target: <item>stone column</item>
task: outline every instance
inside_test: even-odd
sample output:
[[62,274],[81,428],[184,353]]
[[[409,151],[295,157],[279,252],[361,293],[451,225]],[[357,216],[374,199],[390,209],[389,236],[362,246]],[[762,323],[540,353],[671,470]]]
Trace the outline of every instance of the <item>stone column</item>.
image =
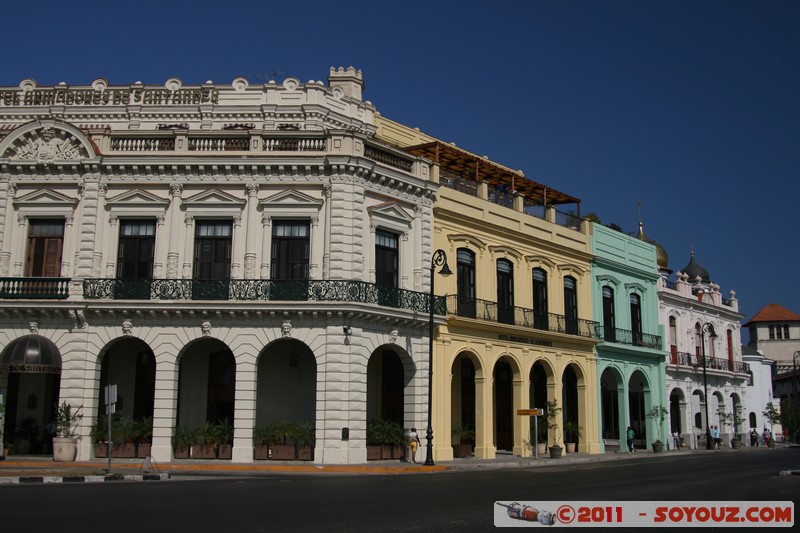
[[69,258],[73,249],[74,235],[74,216],[71,214],[65,217],[65,221],[64,236],[62,246],[62,253],[61,276],[64,277],[70,277],[70,263]]
[[257,355],[250,357],[236,356],[235,402],[234,429],[232,459],[233,463],[252,463],[254,459],[253,454],[253,432],[256,420],[257,392]]
[[262,242],[261,265],[261,272],[260,274],[262,279],[269,279],[270,275],[270,263],[269,263],[271,255],[270,251],[271,243],[271,217],[265,213],[261,216],[262,228]]
[[242,233],[242,216],[234,216],[232,219],[232,241],[231,245],[232,251],[232,255],[229,276],[232,279],[241,279],[241,263],[237,260],[243,256],[241,232]]
[[165,216],[160,216],[156,218],[155,238],[154,247],[154,254],[153,277],[156,278],[161,278],[163,275],[163,261],[161,260],[163,256],[161,252],[164,235]]
[[177,420],[177,412],[179,376],[179,367],[176,355],[171,353],[157,353],[156,358],[156,370],[154,398],[153,431],[153,438],[151,454],[156,461],[165,463],[172,461],[173,453],[171,440]]
[[92,254],[92,277],[102,277],[102,268],[103,252],[106,247],[104,240],[106,227],[104,214],[105,208],[105,202],[108,186],[103,183],[98,183],[95,219],[97,222],[95,229],[95,237],[94,246]]
[[186,236],[184,243],[184,260],[182,268],[182,279],[191,279],[193,276],[192,266],[193,254],[192,250],[194,243],[195,230],[194,225],[194,217],[187,214],[184,218],[184,232]]
[[[180,257],[180,253],[178,249],[180,242],[179,226],[180,216],[180,204],[183,185],[174,182],[171,186],[170,224],[169,245],[167,260],[167,278],[173,279],[178,278],[178,266]],[[192,240],[187,235],[186,241]]]
[[5,210],[2,219],[2,230],[0,248],[0,276],[7,276],[10,274],[11,264],[10,265],[12,239],[14,234],[13,207],[13,201],[15,197],[17,188],[16,184],[10,183],[6,179],[2,182],[6,184],[6,192],[4,200]]
[[116,259],[118,255],[119,247],[119,228],[118,224],[119,220],[116,216],[111,215],[108,217],[109,233],[109,237],[106,241],[105,248],[106,265],[105,270],[104,277],[109,278],[116,278]]
[[258,192],[259,188],[257,184],[248,184],[246,188],[247,190],[247,208],[246,231],[246,241],[244,261],[244,279],[256,279],[256,274],[255,266],[256,264],[257,222],[257,210]]
[[16,242],[16,250],[13,256],[15,257],[14,266],[14,273],[13,275],[18,277],[23,275],[23,267],[25,255],[25,249],[28,219],[25,215],[18,214],[17,219],[18,231],[17,229],[18,238]]
[[492,459],[495,458],[496,450],[493,444],[493,435],[494,419],[492,407],[492,378],[480,377],[476,376],[475,380],[476,396],[476,434],[475,438],[476,444],[474,452],[476,458]]

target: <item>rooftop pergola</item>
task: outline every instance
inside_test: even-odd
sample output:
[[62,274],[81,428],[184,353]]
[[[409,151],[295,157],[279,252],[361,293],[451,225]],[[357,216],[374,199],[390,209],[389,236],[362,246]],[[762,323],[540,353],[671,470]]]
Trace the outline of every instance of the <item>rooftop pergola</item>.
[[486,158],[449,144],[439,141],[434,141],[404,148],[406,152],[427,158],[438,164],[441,168],[461,176],[468,177],[478,182],[484,182],[495,187],[505,186],[535,204],[547,205],[576,204],[578,216],[580,218],[580,199],[538,183],[525,177],[522,172],[513,170],[491,161]]

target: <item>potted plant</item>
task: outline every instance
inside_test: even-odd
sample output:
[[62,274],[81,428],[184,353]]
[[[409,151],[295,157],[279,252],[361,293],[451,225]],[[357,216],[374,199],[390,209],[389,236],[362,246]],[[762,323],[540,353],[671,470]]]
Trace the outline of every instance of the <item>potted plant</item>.
[[70,404],[66,401],[56,408],[55,427],[56,435],[53,439],[53,459],[60,462],[75,461],[77,450],[77,438],[73,436],[77,425],[83,416],[80,412],[80,407],[74,410]]
[[465,425],[453,427],[451,431],[452,439],[452,444],[454,457],[470,457],[472,454],[472,442],[474,442],[475,433],[468,424]]
[[140,419],[133,421],[132,434],[133,440],[136,447],[136,458],[144,458],[150,456],[151,452],[153,428],[153,421],[152,417],[144,417]]
[[295,440],[296,424],[283,420],[274,423],[274,428],[277,438],[277,443],[273,445],[270,459],[275,460],[295,460]]
[[367,460],[381,460],[381,449],[385,436],[386,426],[383,420],[371,420],[367,422],[366,440],[367,450]]
[[134,422],[131,418],[123,417],[112,417],[112,457],[121,458],[136,458],[136,446],[134,442]]
[[233,427],[227,418],[215,425],[214,431],[215,441],[214,443],[217,449],[217,457],[220,459],[232,459],[232,453]]
[[408,431],[402,427],[399,423],[392,423],[391,425],[389,442],[392,447],[391,458],[394,459],[405,459],[406,449],[408,445]]
[[309,461],[313,460],[314,445],[315,439],[315,429],[313,424],[309,423],[297,424],[295,435],[295,441],[297,449],[297,459],[303,461]]
[[567,453],[575,453],[577,443],[581,435],[582,427],[578,425],[578,423],[570,421],[564,422],[565,444]]
[[652,444],[653,451],[656,453],[663,451],[664,445],[661,439],[663,426],[669,412],[664,406],[659,404],[652,407],[650,411],[646,415],[647,418],[656,422],[657,438]]
[[744,426],[744,420],[738,412],[726,412],[720,414],[721,425],[730,427],[733,429],[734,433],[731,440],[731,446],[733,449],[737,449],[743,445],[743,435],[735,430]]
[[215,425],[207,421],[194,433],[194,441],[191,446],[190,451],[190,458],[195,459],[216,459],[216,442]]
[[101,415],[92,427],[90,431],[90,435],[94,443],[95,457],[98,458],[104,458],[108,457],[108,439],[106,418]]
[[556,400],[546,402],[545,415],[547,419],[547,427],[553,436],[553,443],[549,448],[551,458],[560,458],[563,450],[563,448],[558,445],[559,426],[558,421],[562,408],[558,407]]
[[172,442],[174,457],[176,459],[188,459],[190,454],[190,449],[195,440],[195,432],[185,426],[177,425],[173,430]]
[[270,456],[270,448],[276,444],[279,440],[274,429],[273,425],[267,424],[259,424],[255,426],[253,435],[254,441],[254,459],[259,460],[267,460]]

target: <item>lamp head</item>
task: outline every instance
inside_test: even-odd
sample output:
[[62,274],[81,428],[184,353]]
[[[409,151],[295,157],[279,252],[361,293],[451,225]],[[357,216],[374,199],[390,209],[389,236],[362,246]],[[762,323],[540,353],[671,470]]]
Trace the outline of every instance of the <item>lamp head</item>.
[[343,327],[343,331],[344,335],[348,336],[352,335],[352,330],[350,326],[346,325]]
[[446,261],[438,273],[444,277],[446,277],[452,274],[452,272],[449,268],[449,267]]

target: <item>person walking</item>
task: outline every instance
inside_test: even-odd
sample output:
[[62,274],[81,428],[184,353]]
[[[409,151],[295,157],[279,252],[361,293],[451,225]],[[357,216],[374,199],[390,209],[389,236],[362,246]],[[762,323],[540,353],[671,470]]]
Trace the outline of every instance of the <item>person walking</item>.
[[719,451],[721,447],[721,435],[718,426],[713,426],[712,432],[712,436],[714,441],[714,447],[715,451]]
[[412,463],[416,463],[415,456],[416,456],[416,452],[421,443],[417,432],[416,428],[412,427],[410,432],[408,435],[408,440],[412,458]]
[[754,428],[751,429],[750,437],[750,441],[751,447],[758,447],[759,443],[759,439],[758,434]]
[[681,445],[680,441],[681,441],[679,432],[676,430],[677,431],[673,431],[672,438],[673,436],[673,447],[676,451],[680,449]]
[[635,431],[629,426],[627,427],[626,436],[628,448],[628,453],[633,453],[635,450],[633,444],[633,443],[635,436]]

